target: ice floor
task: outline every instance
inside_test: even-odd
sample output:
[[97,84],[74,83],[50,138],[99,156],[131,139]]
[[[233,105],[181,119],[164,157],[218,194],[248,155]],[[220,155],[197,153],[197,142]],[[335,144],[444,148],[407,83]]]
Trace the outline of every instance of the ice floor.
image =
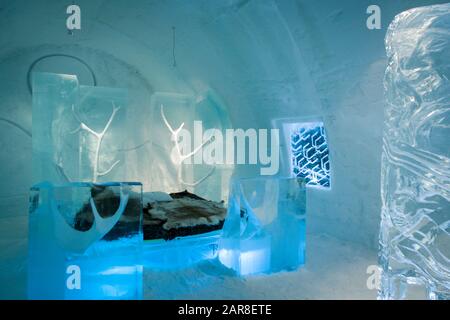
[[309,299],[376,299],[376,290],[369,290],[366,285],[368,275],[366,271],[368,266],[376,264],[377,260],[377,254],[375,250],[362,247],[327,236],[309,235],[307,242],[307,262],[305,267],[295,272],[283,272],[267,276],[253,276],[242,278],[234,276],[232,271],[228,270],[215,261],[206,261],[192,268],[175,272],[156,272],[148,269],[144,270],[144,299],[151,299]]
[[[307,238],[307,261],[305,267],[295,272],[284,272],[268,276],[253,276],[245,278],[234,277],[233,272],[223,267],[216,261],[206,261],[192,268],[181,271],[163,272],[156,272],[149,269],[144,270],[144,299],[151,299],[376,299],[376,291],[368,289],[366,285],[368,276],[366,272],[368,266],[376,264],[377,258],[376,250],[367,248],[348,242],[344,242],[330,236],[309,234]],[[13,239],[0,243],[0,248],[3,258],[0,263],[0,299],[26,299],[26,256],[27,243],[23,236],[17,233],[17,240]],[[27,219],[22,217],[18,217],[9,222],[16,225],[24,222],[24,232]],[[9,223],[1,223],[0,232],[7,233]]]

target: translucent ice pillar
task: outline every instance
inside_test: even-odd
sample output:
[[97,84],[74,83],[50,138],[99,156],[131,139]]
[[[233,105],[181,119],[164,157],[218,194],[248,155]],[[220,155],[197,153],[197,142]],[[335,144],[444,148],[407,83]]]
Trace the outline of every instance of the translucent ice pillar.
[[234,181],[230,192],[228,214],[219,243],[219,259],[226,266],[235,270],[238,274],[243,275],[262,273],[270,273],[285,270],[293,270],[304,264],[305,254],[305,209],[306,205],[305,186],[303,180],[296,178],[254,178]]
[[140,299],[142,295],[142,269],[141,254],[143,238],[142,231],[142,186],[138,183],[108,183],[104,184],[74,183],[57,186],[47,183],[42,183],[31,188],[29,225],[28,298],[34,299]]
[[413,9],[399,14],[390,25],[386,38],[386,44],[388,63],[385,80],[387,103],[385,118],[384,145],[382,159],[382,216],[380,242],[381,247],[380,260],[382,271],[380,298],[389,299],[399,299],[411,297],[419,292],[421,298],[440,299],[450,299],[450,81],[450,4],[446,4]]
[[126,135],[124,128],[126,114],[127,92],[123,89],[83,86],[78,84],[77,76],[46,73],[34,73],[33,78],[33,179],[35,184],[41,181],[49,181],[53,183],[66,183],[70,181],[100,182],[105,181],[123,181],[124,175],[123,152],[121,152]]

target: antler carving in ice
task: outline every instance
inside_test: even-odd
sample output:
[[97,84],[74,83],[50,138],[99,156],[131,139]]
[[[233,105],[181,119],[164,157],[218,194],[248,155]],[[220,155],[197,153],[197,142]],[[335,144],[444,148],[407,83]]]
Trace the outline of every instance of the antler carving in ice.
[[110,168],[104,171],[100,171],[99,166],[101,145],[105,135],[109,128],[115,117],[117,112],[120,110],[120,105],[118,108],[112,100],[112,112],[105,126],[101,132],[97,132],[84,123],[80,118],[75,110],[75,106],[72,104],[72,112],[75,118],[80,124],[78,128],[71,132],[73,134],[78,132],[82,130],[86,131],[91,134],[97,139],[97,143],[95,149],[94,161],[93,176],[93,183],[97,182],[98,178],[106,175],[113,170],[113,169],[120,161],[119,159],[111,165]]
[[176,150],[176,157],[177,157],[174,161],[177,166],[177,173],[178,181],[182,184],[186,186],[191,186],[193,187],[201,183],[205,180],[210,176],[211,176],[215,169],[214,165],[209,172],[203,177],[198,180],[192,183],[184,182],[182,174],[182,163],[187,159],[193,156],[198,152],[208,143],[212,140],[212,135],[198,146],[192,151],[187,154],[183,154],[180,147],[179,142],[179,137],[180,133],[184,126],[184,121],[175,131],[169,123],[164,113],[164,107],[161,103],[160,111],[163,121],[168,129],[171,133],[171,140],[174,142]]
[[94,216],[93,224],[89,230],[85,231],[80,231],[75,229],[67,223],[59,211],[57,203],[55,199],[53,199],[53,194],[50,202],[52,215],[54,220],[54,228],[56,237],[58,241],[65,249],[78,253],[84,253],[89,247],[93,243],[103,238],[117,223],[124,212],[129,200],[129,195],[124,192],[121,187],[120,194],[120,203],[118,209],[111,217],[105,218],[101,217],[97,209],[93,197],[90,198],[90,204],[92,212]]

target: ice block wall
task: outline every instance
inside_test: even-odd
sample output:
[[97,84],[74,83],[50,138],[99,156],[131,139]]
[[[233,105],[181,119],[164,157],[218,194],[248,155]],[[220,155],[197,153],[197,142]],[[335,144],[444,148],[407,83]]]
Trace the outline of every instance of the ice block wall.
[[382,216],[380,240],[381,249],[380,258],[383,273],[380,297],[387,299],[407,298],[415,291],[420,290],[422,298],[439,299],[450,299],[450,144],[450,4],[445,4],[414,9],[398,14],[390,26],[386,36],[386,47],[388,59],[385,81],[387,103],[385,113],[385,123],[382,162]]

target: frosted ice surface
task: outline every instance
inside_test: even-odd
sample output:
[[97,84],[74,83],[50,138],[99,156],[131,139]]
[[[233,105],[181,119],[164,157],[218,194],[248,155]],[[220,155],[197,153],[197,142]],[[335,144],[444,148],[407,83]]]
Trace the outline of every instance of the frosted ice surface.
[[125,123],[127,98],[126,90],[101,87],[92,87],[79,85],[76,76],[45,73],[34,73],[33,78],[33,179],[35,184],[41,181],[49,181],[55,183],[66,183],[70,181],[124,181],[124,174],[123,153],[119,151],[126,138],[123,128]]
[[398,15],[390,25],[386,38],[386,47],[388,58],[388,65],[385,77],[385,87],[387,99],[385,114],[384,144],[382,159],[382,217],[380,241],[381,246],[380,261],[383,269],[382,284],[380,292],[380,298],[407,298],[414,286],[422,289],[423,298],[438,299],[450,299],[450,137],[450,3],[408,10]]
[[285,270],[293,270],[304,264],[305,246],[305,187],[302,179],[292,178],[257,178],[237,180],[233,183],[229,201],[228,215],[223,228],[222,236],[219,242],[219,258],[222,263],[242,275],[262,273],[270,273]]

